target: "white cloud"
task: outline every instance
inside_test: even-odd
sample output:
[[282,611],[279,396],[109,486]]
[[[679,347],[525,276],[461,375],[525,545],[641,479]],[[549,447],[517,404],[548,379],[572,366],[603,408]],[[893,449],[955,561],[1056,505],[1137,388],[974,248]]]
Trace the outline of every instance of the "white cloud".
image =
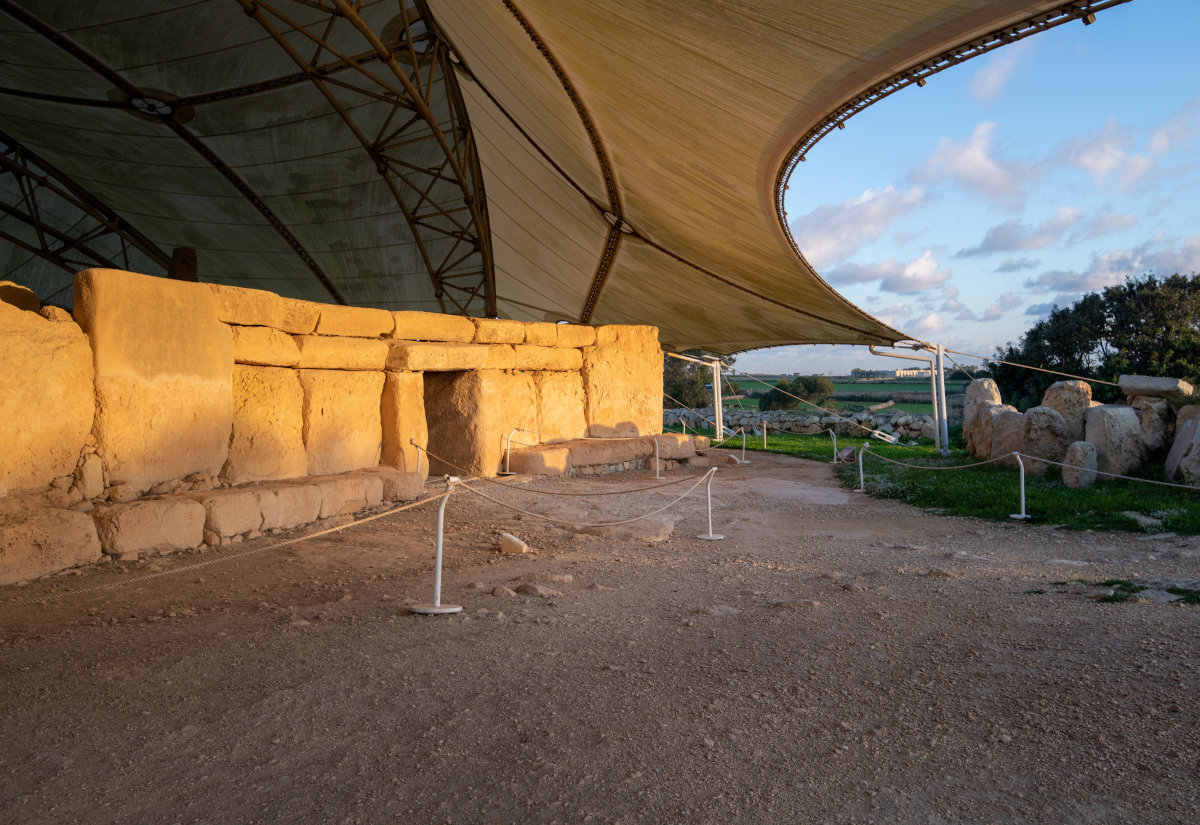
[[980,102],[989,102],[996,99],[1013,75],[1030,48],[1032,42],[1025,40],[1002,48],[990,54],[973,76],[968,87],[971,95]]
[[925,192],[919,187],[902,192],[890,186],[880,191],[866,190],[862,195],[838,204],[825,204],[792,221],[791,228],[797,244],[807,259],[817,268],[847,259],[863,245],[880,237],[894,221],[916,208],[924,201]]
[[875,317],[887,324],[896,327],[900,326],[911,317],[913,313],[913,309],[910,305],[903,303],[895,303],[873,313]]
[[1082,210],[1074,207],[1060,207],[1053,216],[1036,227],[1029,228],[1015,218],[988,229],[982,242],[976,247],[960,250],[954,257],[968,257],[1002,251],[1025,250],[1044,248],[1054,243],[1079,221],[1083,214]]
[[1002,260],[999,266],[993,271],[997,273],[1005,274],[1018,272],[1029,269],[1035,269],[1038,265],[1038,261],[1028,257],[1010,258]]
[[1109,210],[1096,217],[1083,226],[1079,227],[1071,234],[1070,243],[1076,243],[1105,237],[1136,226],[1140,222],[1136,215],[1125,213],[1116,213]]
[[887,292],[904,294],[918,292],[938,286],[947,280],[951,273],[949,269],[942,269],[930,250],[926,250],[920,257],[906,264],[893,259],[871,264],[845,263],[825,275],[830,283],[839,286],[864,283],[876,280],[880,281],[880,289]]
[[961,143],[943,137],[933,157],[914,173],[914,178],[923,183],[932,183],[947,177],[995,202],[1012,205],[1023,200],[1024,184],[1031,182],[1040,172],[1036,165],[1022,161],[1008,161],[995,158],[992,140],[996,127],[995,122],[983,122],[976,127],[970,139]]
[[951,285],[947,285],[943,291],[942,295],[944,302],[939,311],[948,312],[958,312],[964,310],[965,306],[958,300],[959,292],[958,287]]
[[996,301],[984,311],[980,320],[986,322],[998,320],[1010,311],[1020,305],[1023,301],[1015,294],[1010,292],[1000,295]]
[[1154,164],[1148,156],[1134,154],[1131,150],[1136,138],[1133,130],[1124,127],[1110,118],[1103,131],[1071,138],[1061,143],[1056,153],[1060,159],[1091,174],[1096,185],[1102,185],[1111,177],[1116,178],[1121,189],[1127,189],[1149,172]]
[[1060,292],[1054,301],[1060,305],[1068,305],[1086,292],[1099,290],[1107,286],[1121,283],[1128,277],[1150,272],[1165,276],[1179,272],[1185,274],[1200,272],[1200,234],[1188,238],[1176,247],[1163,247],[1163,239],[1156,238],[1130,250],[1110,250],[1095,256],[1084,271],[1056,270],[1046,272],[1036,278],[1027,280],[1025,285],[1036,293]]
[[939,313],[931,313],[912,322],[907,331],[913,334],[920,340],[936,340],[949,329],[949,325]]

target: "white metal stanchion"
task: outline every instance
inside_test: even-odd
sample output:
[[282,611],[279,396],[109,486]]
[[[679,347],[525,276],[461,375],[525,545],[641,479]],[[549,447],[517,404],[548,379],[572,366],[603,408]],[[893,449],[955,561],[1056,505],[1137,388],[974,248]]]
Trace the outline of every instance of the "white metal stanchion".
[[746,457],[746,441],[747,435],[745,429],[741,427],[742,439],[742,454],[740,464],[747,464],[749,463]]
[[833,445],[833,463],[839,463],[836,433],[832,428],[827,430],[831,437]]
[[718,440],[724,438],[723,409],[723,404],[721,380],[721,364],[719,360],[714,360],[711,364],[714,407],[714,416],[715,436]]
[[1025,469],[1021,454],[1015,452],[1011,454],[1017,459],[1019,467],[1020,514],[1010,514],[1010,518],[1018,520],[1024,520],[1032,518],[1026,513],[1025,500]]
[[453,484],[458,482],[458,477],[446,476],[446,495],[440,500],[437,516],[437,527],[435,553],[434,600],[432,604],[424,605],[415,605],[410,608],[411,612],[424,615],[436,615],[457,613],[463,610],[462,605],[441,605],[441,589],[444,523],[445,510]]
[[514,427],[507,436],[506,441],[506,449],[504,469],[498,473],[498,475],[505,476],[516,475],[510,469],[511,445],[512,435],[522,428]]
[[767,434],[768,422],[764,421],[762,422],[763,432],[763,450],[765,451],[767,448]]
[[655,436],[651,435],[653,441],[655,446],[655,456],[656,480],[664,480],[664,478],[661,474],[661,464],[659,456],[660,455],[659,448],[659,444]]
[[864,454],[867,448],[867,444],[865,441],[858,454],[858,464],[860,485],[858,489],[852,492],[865,493],[865,484],[863,462]]
[[707,485],[707,502],[708,524],[708,534],[696,536],[697,538],[705,540],[720,540],[724,538],[724,535],[713,533],[712,526],[711,484],[716,472],[717,468],[710,469]]
[[935,423],[939,428],[941,444],[947,451],[949,447],[948,430],[948,409],[945,386],[944,345],[938,343],[936,353],[938,382],[939,418]]

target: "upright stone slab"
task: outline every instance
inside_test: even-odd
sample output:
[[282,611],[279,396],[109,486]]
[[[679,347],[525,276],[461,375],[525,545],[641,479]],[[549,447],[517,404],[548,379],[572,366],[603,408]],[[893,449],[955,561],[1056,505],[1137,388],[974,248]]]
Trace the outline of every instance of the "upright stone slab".
[[155,483],[201,471],[216,475],[227,460],[233,413],[232,381],[233,353],[230,327],[218,320],[215,299],[207,284],[178,281],[114,270],[89,269],[76,275],[75,314],[91,341],[94,357],[97,410],[95,432],[108,467],[110,483],[120,481],[144,491]]
[[1168,401],[1164,398],[1145,396],[1137,396],[1131,400],[1130,405],[1137,415],[1140,423],[1140,435],[1144,453],[1157,453],[1168,446],[1173,429],[1168,422],[1169,408]]
[[92,354],[87,338],[75,323],[50,321],[35,313],[0,301],[0,484],[11,490],[45,486],[55,478],[73,473],[93,424],[94,407]]
[[[1057,461],[1061,459],[1071,441],[1066,422],[1058,411],[1048,406],[1039,406],[1028,409],[1024,415],[1025,432],[1024,432],[1025,452],[1032,456]],[[1026,463],[1033,475],[1043,475],[1049,468],[1049,464],[1037,460]]]
[[1124,474],[1138,466],[1142,459],[1140,431],[1140,422],[1133,408],[1117,405],[1102,405],[1089,410],[1086,421],[1086,440],[1095,446],[1097,453],[1097,466],[1100,471],[1116,474]]
[[1180,472],[1182,463],[1190,456],[1200,457],[1200,417],[1189,417],[1177,426],[1175,437],[1164,466],[1164,474],[1167,481],[1175,478]]
[[662,392],[663,358],[658,341],[658,328],[651,326],[604,326],[596,329],[596,344],[583,348],[583,362],[581,371],[586,399],[586,415],[590,435],[594,437],[627,437],[662,432]]
[[1085,441],[1076,441],[1069,445],[1063,459],[1065,465],[1062,469],[1062,479],[1065,486],[1072,488],[1084,488],[1092,486],[1095,482],[1097,477],[1097,455],[1095,446]]
[[531,374],[537,399],[538,417],[538,427],[542,443],[569,439],[582,438],[588,436],[588,427],[585,412],[586,399],[581,374],[574,372],[539,372]]
[[1056,410],[1064,420],[1069,438],[1073,441],[1083,440],[1086,415],[1091,406],[1092,398],[1091,386],[1086,382],[1079,380],[1067,380],[1052,383],[1043,395],[1042,406]]
[[233,388],[234,410],[229,456],[221,474],[236,484],[257,481],[297,478],[306,475],[308,460],[303,438],[303,394],[297,371],[285,368],[239,365],[233,369]]
[[92,563],[102,558],[101,546],[93,519],[87,514],[74,511],[35,507],[25,508],[10,507],[0,511],[0,586],[35,578],[69,568]]
[[381,404],[382,442],[381,464],[406,473],[416,474],[419,466],[421,480],[428,476],[429,462],[421,458],[419,451],[411,442],[415,442],[423,447],[428,444],[428,432],[424,399],[424,375],[418,372],[387,372],[385,380]]
[[[1016,466],[1017,462],[1016,458],[1009,455],[1014,452],[1026,453],[1025,436],[1025,419],[1023,415],[1011,408],[1000,408],[994,413],[992,425],[991,458],[1004,457],[1001,463]],[[1027,467],[1030,462],[1025,462]]]
[[1001,396],[997,384],[990,378],[974,379],[967,387],[965,392],[963,429],[967,452],[976,457],[987,457],[991,455],[992,419],[993,412],[988,408],[1001,405]]
[[506,438],[514,427],[529,431],[515,434],[514,439],[528,443],[535,440],[538,422],[536,396],[532,379],[526,374],[487,370],[457,373],[433,373],[425,375],[425,407],[429,436],[429,450],[440,458],[431,458],[430,474],[434,475],[467,473],[494,477],[502,467]]
[[309,475],[336,473],[376,466],[379,462],[382,438],[381,409],[384,375],[380,372],[324,370],[298,370],[303,394],[303,436],[307,457],[307,471]]

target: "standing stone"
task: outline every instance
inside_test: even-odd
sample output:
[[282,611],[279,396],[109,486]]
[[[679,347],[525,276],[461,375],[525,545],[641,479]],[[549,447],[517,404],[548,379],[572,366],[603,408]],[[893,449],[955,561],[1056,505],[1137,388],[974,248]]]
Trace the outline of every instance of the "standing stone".
[[0,481],[13,490],[47,485],[54,478],[73,473],[92,426],[94,410],[92,353],[87,338],[73,322],[54,322],[5,302],[0,302]]
[[651,326],[603,326],[596,329],[596,344],[583,348],[582,374],[586,399],[586,415],[591,437],[628,437],[662,432],[662,394],[663,356],[658,340],[658,328]]
[[307,471],[309,475],[335,473],[375,466],[379,463],[382,439],[381,400],[385,378],[382,372],[299,369],[300,384],[303,390],[303,439],[307,456]]
[[997,384],[990,378],[974,379],[968,386],[965,392],[964,411],[964,436],[968,452],[977,457],[988,457],[991,452],[992,411],[988,408],[1001,405],[1001,396]]
[[[1185,419],[1178,425],[1174,441],[1165,463],[1165,478],[1171,481],[1178,473],[1186,476],[1189,483],[1200,479],[1200,473],[1196,472],[1200,467],[1197,459],[1200,459],[1200,416],[1193,416]],[[1187,470],[1182,467],[1186,459],[1188,463]]]
[[94,355],[96,412],[95,431],[111,477],[143,491],[159,481],[181,477],[197,472],[218,473],[227,459],[233,414],[232,382],[233,360],[231,328],[218,320],[215,296],[206,284],[185,282],[108,269],[88,269],[76,275],[74,314],[90,339]]
[[1168,398],[1177,398],[1189,395],[1193,392],[1193,387],[1190,383],[1180,379],[1172,378],[1131,375],[1121,375],[1118,380],[1118,385],[1127,397],[1148,396]]
[[1091,386],[1087,382],[1080,380],[1067,380],[1053,383],[1043,395],[1042,406],[1054,409],[1063,417],[1069,438],[1073,441],[1083,440],[1086,415],[1091,406],[1092,396]]
[[1069,446],[1063,458],[1063,462],[1066,466],[1062,467],[1062,478],[1065,485],[1071,488],[1084,488],[1092,486],[1096,482],[1097,452],[1093,445],[1085,441],[1076,441]]
[[235,484],[257,481],[297,478],[306,474],[308,460],[303,438],[303,394],[297,372],[291,369],[237,364],[233,371],[234,413],[228,459],[221,474]]
[[[1047,406],[1040,406],[1029,409],[1024,416],[1025,433],[1024,431],[1025,452],[1035,457],[1056,460],[1061,459],[1071,441],[1066,423],[1062,415],[1056,410]],[[1036,475],[1043,475],[1051,465],[1040,461],[1027,462],[1029,471]]]
[[539,440],[544,443],[586,437],[589,432],[585,412],[586,402],[582,378],[578,372],[536,372],[531,374],[537,399]]
[[1100,471],[1116,474],[1124,474],[1138,466],[1142,459],[1140,422],[1133,408],[1117,405],[1100,405],[1089,410],[1086,421],[1086,440],[1095,446],[1097,453],[1097,466]]
[[1169,444],[1171,433],[1167,418],[1170,410],[1166,398],[1139,396],[1131,399],[1130,406],[1136,411],[1140,424],[1140,435],[1145,453],[1157,453]]
[[429,462],[421,457],[418,449],[411,442],[425,447],[428,442],[428,431],[424,401],[424,383],[423,374],[419,372],[396,372],[388,371],[386,375],[381,404],[382,440],[381,464],[406,473],[419,474],[421,482],[428,476]]
[[1011,456],[1012,452],[1026,453],[1025,436],[1026,423],[1023,415],[1011,408],[1000,408],[994,414],[992,424],[992,437],[990,457],[996,458],[1007,456],[1001,463],[1017,466],[1016,458]]

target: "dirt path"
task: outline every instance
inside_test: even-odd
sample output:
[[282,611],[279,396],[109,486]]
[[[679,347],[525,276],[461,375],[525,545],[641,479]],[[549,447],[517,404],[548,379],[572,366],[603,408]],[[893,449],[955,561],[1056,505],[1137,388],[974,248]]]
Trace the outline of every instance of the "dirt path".
[[[1094,589],[1052,581],[1200,576],[1200,542],[932,517],[906,506],[862,498],[838,487],[828,465],[754,453],[750,465],[719,470],[714,525],[725,541],[695,540],[707,529],[703,497],[690,497],[660,520],[602,535],[580,534],[514,514],[460,490],[449,501],[444,601],[465,605],[457,617],[417,617],[405,605],[430,600],[434,509],[428,506],[327,537],[187,572],[59,599],[58,592],[126,580],[242,551],[159,559],[0,591],[0,821],[8,823],[333,823],[1192,822],[1200,805],[1200,608],[1155,602],[1097,603]],[[595,499],[554,499],[482,487],[524,508],[607,522],[660,507],[684,487]],[[563,491],[629,489],[655,483],[649,473],[533,482],[521,487]],[[537,551],[523,557],[495,553],[498,530],[513,532]],[[539,584],[547,593],[503,595],[521,584]]]

